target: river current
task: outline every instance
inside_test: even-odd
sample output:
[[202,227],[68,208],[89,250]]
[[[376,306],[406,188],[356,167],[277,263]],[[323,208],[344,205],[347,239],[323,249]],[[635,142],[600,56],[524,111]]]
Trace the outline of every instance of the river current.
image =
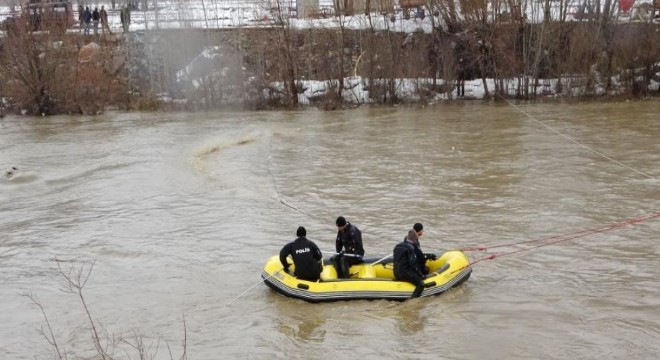
[[[420,240],[424,251],[438,253],[451,249],[509,244],[573,234],[660,212],[660,102],[607,103],[603,104],[456,104],[419,109],[395,108],[335,111],[175,114],[109,114],[93,117],[5,117],[0,127],[0,359],[53,359],[53,349],[38,331],[46,325],[42,312],[21,294],[30,293],[41,302],[60,348],[76,359],[94,355],[88,318],[78,296],[61,291],[65,285],[57,267],[93,269],[82,293],[104,339],[133,338],[137,331],[158,359],[179,358],[185,336],[187,359],[535,359],[657,359],[660,355],[660,217],[542,247],[514,246],[467,253],[472,262],[493,254],[517,253],[477,262],[467,283],[438,297],[401,302],[363,301],[311,304],[274,293],[259,279],[265,260],[294,238],[300,224],[323,251],[334,251],[335,218],[341,214],[362,230],[367,257],[387,256],[415,222],[423,222],[427,234]],[[121,340],[114,347],[117,358],[138,358],[131,347]]]

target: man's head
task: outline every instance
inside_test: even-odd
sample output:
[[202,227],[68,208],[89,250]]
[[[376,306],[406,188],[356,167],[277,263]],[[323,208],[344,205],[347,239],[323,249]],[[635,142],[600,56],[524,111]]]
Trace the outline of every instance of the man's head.
[[338,228],[338,230],[342,230],[346,227],[347,223],[346,219],[343,216],[339,216],[336,220],[336,225]]
[[415,223],[413,227],[413,228],[416,233],[418,237],[420,237],[424,234],[423,225],[424,224],[419,223]]
[[306,235],[306,230],[303,226],[299,226],[296,232],[296,236],[301,237],[305,237]]

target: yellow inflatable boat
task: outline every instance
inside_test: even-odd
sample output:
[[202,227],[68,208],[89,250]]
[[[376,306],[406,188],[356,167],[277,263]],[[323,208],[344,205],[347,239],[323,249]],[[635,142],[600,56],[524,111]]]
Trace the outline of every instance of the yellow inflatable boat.
[[[317,302],[360,299],[377,299],[404,300],[410,298],[415,288],[410,282],[394,280],[392,259],[382,261],[365,259],[363,263],[351,266],[350,270],[351,276],[347,279],[338,279],[335,267],[328,261],[324,261],[324,265],[320,280],[315,282],[298,279],[293,275],[294,267],[289,267],[289,272],[285,272],[277,255],[270,258],[265,265],[262,277],[267,285],[276,291],[286,296],[302,299],[311,302]],[[422,297],[437,295],[468,280],[472,270],[465,254],[460,251],[448,251],[435,260],[427,260],[426,264],[429,268],[431,274],[424,280],[425,287]]]

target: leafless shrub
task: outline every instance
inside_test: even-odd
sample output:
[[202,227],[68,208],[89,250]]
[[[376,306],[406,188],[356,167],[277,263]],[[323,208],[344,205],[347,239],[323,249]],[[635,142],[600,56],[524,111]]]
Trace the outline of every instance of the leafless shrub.
[[28,292],[21,295],[29,299],[32,304],[38,307],[43,317],[46,324],[46,329],[42,326],[39,330],[39,332],[51,346],[55,352],[56,358],[61,360],[66,359],[66,353],[64,349],[60,349],[59,345],[54,334],[54,332],[44,308],[40,301],[36,297],[33,293]]
[[[84,289],[92,273],[94,263],[79,266],[75,266],[72,262],[69,266],[63,266],[67,261],[55,259],[59,275],[64,279],[63,286],[60,290],[67,294],[71,294],[77,297],[87,319],[87,324],[90,328],[91,340],[98,358],[104,360],[113,360],[119,358],[115,354],[123,351],[129,359],[134,357],[141,360],[155,359],[159,350],[160,340],[149,343],[145,341],[146,337],[138,330],[132,330],[129,337],[121,336],[117,337],[107,332],[93,316],[84,294]],[[39,309],[46,325],[41,327],[39,331],[53,350],[57,359],[68,359],[68,352],[58,341],[43,304],[37,298],[33,293],[29,292],[22,295],[29,299],[29,301]],[[183,320],[184,334],[182,342],[182,353],[178,360],[187,360],[187,333],[185,316]],[[167,344],[169,355],[171,360],[175,359],[169,344]],[[129,349],[120,347],[124,343]]]
[[68,73],[69,77],[73,67],[75,69],[75,54],[75,49],[64,45],[64,41],[54,37],[34,34],[30,31],[26,22],[17,21],[3,40],[2,55],[0,66],[7,77],[7,92],[18,107],[34,114],[46,114],[58,111],[52,107],[66,106],[67,99],[54,95],[51,89],[65,87],[66,94],[71,94],[72,87],[67,87],[72,81],[61,82]]
[[[0,56],[0,68],[7,77],[5,91],[17,108],[26,110],[28,114],[43,115],[58,113],[95,113],[102,112],[107,104],[112,101],[116,83],[112,79],[106,64],[113,58],[108,56],[111,46],[99,45],[92,50],[90,44],[85,44],[83,38],[54,31],[33,32],[28,26],[27,22],[17,21],[2,42],[2,48]],[[85,49],[91,50],[82,54]]]
[[641,97],[649,95],[648,86],[660,66],[656,66],[660,52],[660,32],[652,30],[653,25],[646,23],[638,23],[636,24],[629,24],[620,27],[613,39],[613,66],[620,77],[624,87],[625,93],[637,97]]
[[271,19],[272,34],[264,39],[268,42],[259,45],[264,46],[264,60],[272,63],[274,72],[269,74],[266,79],[270,78],[275,81],[281,81],[283,84],[283,92],[285,104],[289,107],[298,107],[298,102],[299,88],[298,59],[300,54],[298,50],[300,37],[297,31],[292,28],[290,20],[289,2],[285,0],[265,0],[264,4],[270,11],[272,16]]

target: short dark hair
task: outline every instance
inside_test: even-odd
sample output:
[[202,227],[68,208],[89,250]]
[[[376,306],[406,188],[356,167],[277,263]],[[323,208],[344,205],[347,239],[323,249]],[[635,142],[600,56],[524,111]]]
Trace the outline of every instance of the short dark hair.
[[339,216],[336,220],[336,224],[339,228],[339,226],[343,226],[347,224],[347,223],[346,219],[342,216]]
[[417,232],[419,232],[423,230],[423,225],[420,223],[415,223],[413,227],[413,229]]
[[296,236],[301,237],[305,237],[306,235],[306,230],[303,226],[299,226],[296,232]]

